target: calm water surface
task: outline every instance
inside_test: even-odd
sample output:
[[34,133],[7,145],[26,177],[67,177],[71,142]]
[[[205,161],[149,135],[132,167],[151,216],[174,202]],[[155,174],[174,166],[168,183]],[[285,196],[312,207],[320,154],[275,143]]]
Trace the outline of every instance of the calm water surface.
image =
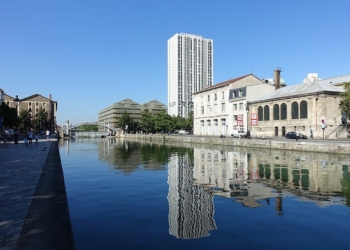
[[350,244],[350,179],[349,175],[350,157],[324,154],[265,150],[219,146],[183,144],[170,143],[166,145],[155,143],[151,144],[138,141],[117,139],[80,139],[71,141],[60,141],[60,151],[76,248],[83,249],[268,249],[348,249]]

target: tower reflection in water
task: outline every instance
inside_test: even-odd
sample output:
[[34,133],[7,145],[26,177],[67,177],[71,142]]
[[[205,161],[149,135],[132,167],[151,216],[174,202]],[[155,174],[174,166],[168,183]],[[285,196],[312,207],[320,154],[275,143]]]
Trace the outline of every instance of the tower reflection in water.
[[214,218],[214,209],[213,196],[210,191],[213,189],[211,187],[195,185],[193,178],[193,163],[189,159],[189,155],[174,155],[169,158],[168,171],[168,177],[169,191],[168,195],[169,209],[169,233],[177,238],[188,239],[204,237],[209,235],[209,231],[216,229],[216,226]]
[[[257,150],[245,148],[229,148],[210,146],[185,146],[171,147],[166,145],[142,143],[137,142],[128,147],[126,141],[109,141],[112,145],[102,145],[100,155],[118,169],[128,172],[136,171],[141,161],[145,170],[164,170],[163,166],[168,162],[168,181],[169,189],[168,194],[169,212],[168,216],[169,224],[169,233],[178,238],[189,239],[209,236],[211,231],[217,229],[214,217],[214,196],[218,196],[231,199],[247,208],[258,208],[262,206],[274,206],[276,216],[283,216],[283,198],[290,196],[295,196],[304,201],[312,202],[321,207],[345,203],[350,197],[344,197],[343,186],[346,185],[350,186],[348,179],[350,161],[348,155],[335,155],[320,153],[309,153],[261,149]],[[178,149],[188,148],[180,154]],[[158,157],[162,154],[162,160],[160,165]],[[105,151],[115,151],[110,154]]]
[[192,163],[188,155],[181,156],[177,155],[170,156],[168,181],[169,187],[168,199],[170,208],[169,213],[170,234],[184,239],[208,236],[210,230],[216,229],[214,217],[214,208],[213,199],[214,195],[230,198],[248,208],[257,208],[261,206],[275,206],[276,216],[283,216],[283,197],[296,196],[303,200],[313,202],[319,206],[327,206],[339,203],[342,199],[335,199],[342,191],[341,183],[344,176],[348,174],[348,161],[347,157],[327,155],[314,153],[306,155],[281,151],[274,152],[261,150],[251,153],[243,148],[233,151],[195,147]]

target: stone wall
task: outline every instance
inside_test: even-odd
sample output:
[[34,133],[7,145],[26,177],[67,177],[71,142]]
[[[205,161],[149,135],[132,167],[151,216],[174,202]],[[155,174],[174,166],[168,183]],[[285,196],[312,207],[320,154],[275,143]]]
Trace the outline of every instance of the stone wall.
[[243,139],[228,137],[224,138],[216,137],[211,137],[187,136],[152,134],[154,135],[146,134],[122,134],[121,137],[138,139],[147,141],[152,142],[158,141],[159,142],[164,142],[173,141],[191,143],[205,144],[218,145],[222,145],[236,147],[248,147],[252,148],[273,149],[285,150],[294,151],[317,152],[322,152],[338,154],[350,154],[350,141],[347,143],[330,140],[326,142],[322,141],[319,142],[315,141],[299,140],[297,143],[295,140],[281,141],[275,141],[272,139]]

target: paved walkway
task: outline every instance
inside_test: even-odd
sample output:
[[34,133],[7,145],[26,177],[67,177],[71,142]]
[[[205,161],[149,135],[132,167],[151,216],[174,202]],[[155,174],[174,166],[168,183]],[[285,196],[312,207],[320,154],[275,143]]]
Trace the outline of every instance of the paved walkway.
[[[47,202],[59,202],[63,203],[63,209],[68,211],[56,211],[56,213],[63,213],[66,218],[63,220],[70,236],[65,240],[69,242],[70,246],[62,249],[74,249],[74,247],[63,177],[63,173],[58,150],[57,139],[52,139],[49,141],[45,139],[39,139],[39,143],[25,144],[21,141],[17,144],[11,144],[6,147],[0,147],[0,250],[17,249],[59,249],[60,245],[49,245],[56,243],[54,238],[50,242],[42,238],[44,231],[47,235],[50,226],[57,224],[57,220],[62,218],[54,218],[58,216],[50,211],[43,211],[50,209],[55,210]],[[59,190],[53,185],[58,185],[53,178],[59,179],[61,188]],[[35,210],[36,203],[41,206],[40,210]],[[53,234],[60,233],[56,230]],[[51,235],[51,239],[57,236]],[[50,164],[53,168],[49,170]],[[54,157],[50,160],[50,155]]]

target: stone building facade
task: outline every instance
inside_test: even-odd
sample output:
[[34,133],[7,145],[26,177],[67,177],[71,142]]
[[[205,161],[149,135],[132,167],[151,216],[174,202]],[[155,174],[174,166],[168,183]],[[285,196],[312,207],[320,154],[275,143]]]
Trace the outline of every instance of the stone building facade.
[[229,136],[233,130],[247,131],[247,102],[254,100],[262,96],[275,91],[274,86],[261,80],[252,74],[247,75],[225,81],[204,89],[193,94],[194,108],[194,135],[211,135],[215,136],[222,135]]
[[284,137],[288,131],[297,131],[308,136],[308,138],[343,138],[347,136],[345,124],[347,124],[346,114],[341,112],[339,105],[341,98],[338,94],[344,91],[342,84],[346,82],[350,81],[350,75],[308,82],[300,84],[281,88],[271,93],[251,101],[248,103],[249,111],[249,127],[253,137]]
[[[18,117],[21,110],[27,110],[32,112],[30,112],[31,116],[31,119],[35,119],[35,115],[38,114],[40,108],[47,112],[48,116],[48,120],[44,125],[43,123],[41,128],[47,130],[45,129],[49,129],[51,133],[55,132],[57,126],[56,125],[57,101],[53,101],[52,99],[52,95],[50,93],[49,98],[47,98],[39,94],[35,94],[21,99],[19,99],[18,112]],[[13,97],[9,95],[5,94],[4,102],[10,107],[12,108],[16,108],[13,101],[17,97]]]

